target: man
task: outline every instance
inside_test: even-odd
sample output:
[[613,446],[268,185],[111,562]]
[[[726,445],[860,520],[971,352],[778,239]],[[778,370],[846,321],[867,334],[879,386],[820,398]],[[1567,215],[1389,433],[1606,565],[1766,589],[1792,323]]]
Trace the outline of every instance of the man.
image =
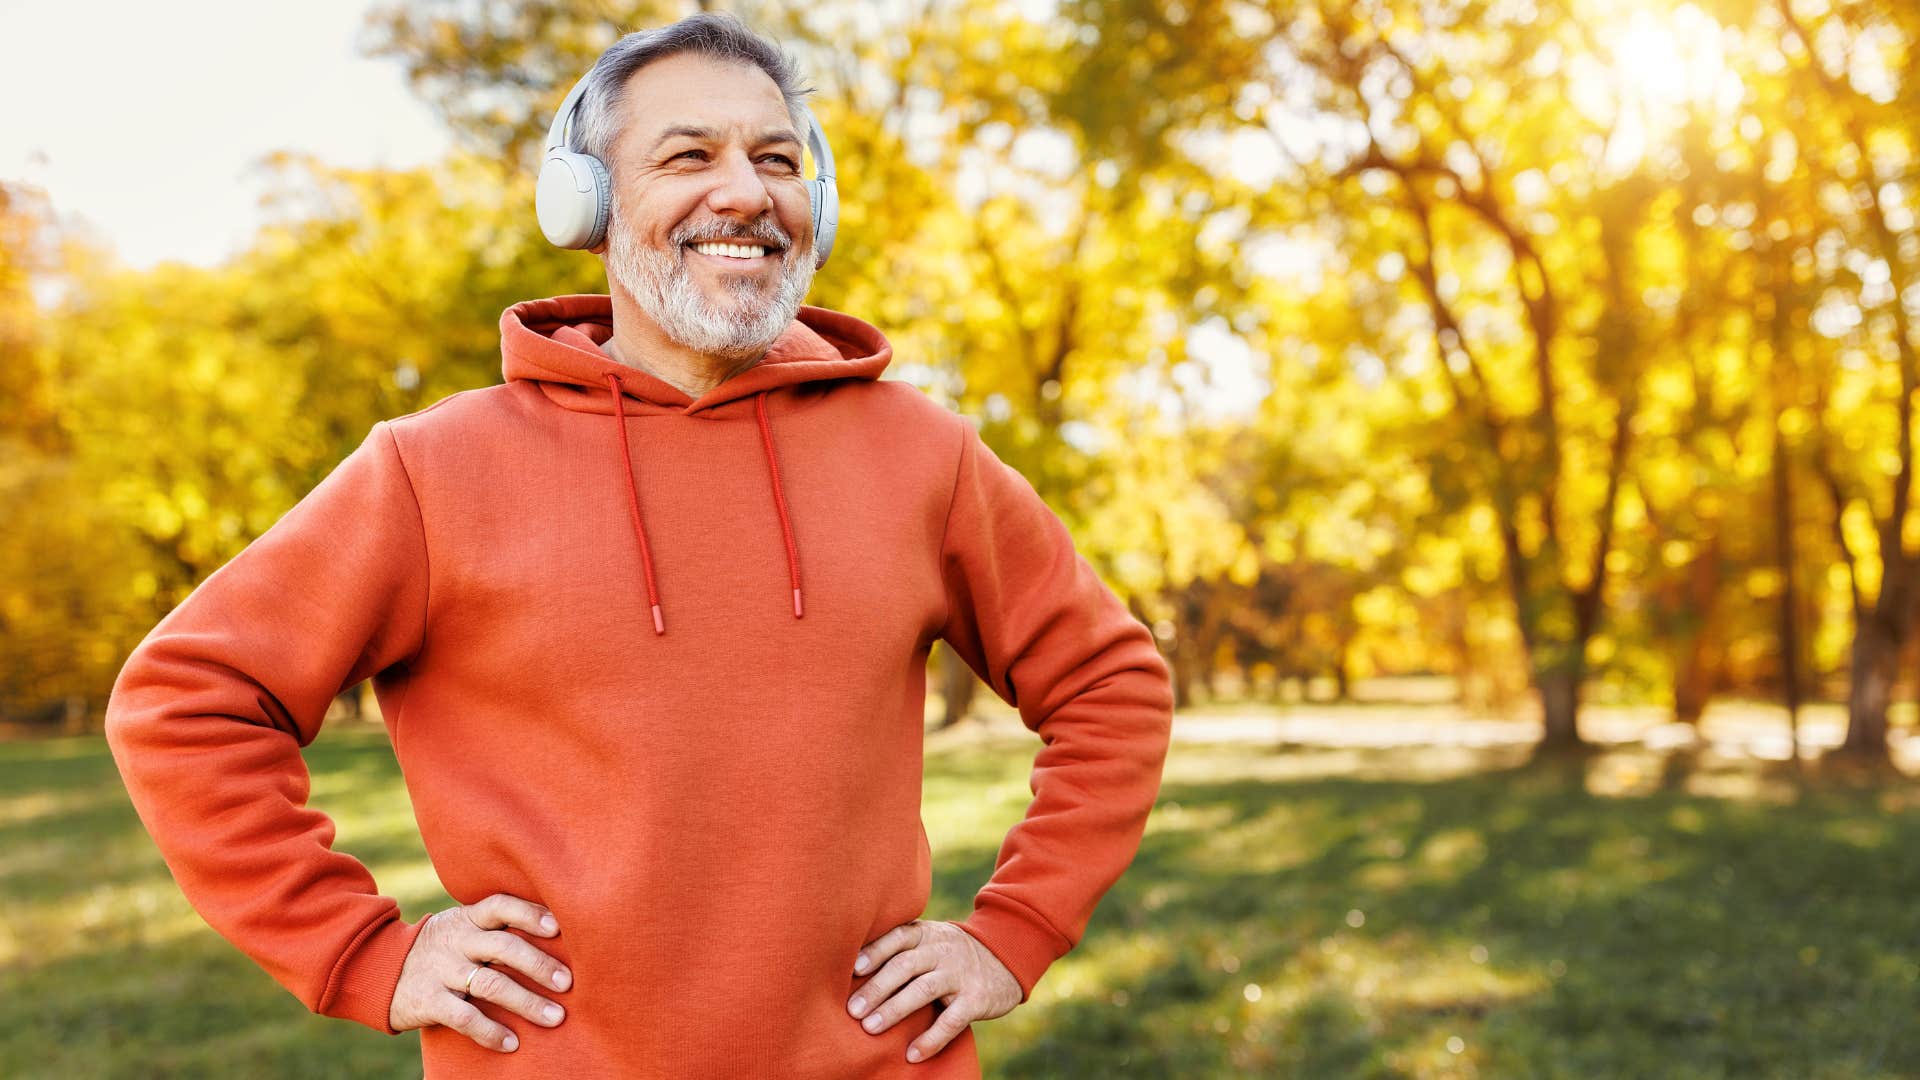
[[[1132,860],[1160,782],[1172,714],[1168,671],[1146,630],[1103,585],[1029,483],[994,457],[969,423],[905,382],[879,379],[892,348],[861,319],[801,304],[816,262],[796,82],[783,55],[730,18],[704,15],[620,40],[593,68],[572,146],[605,162],[614,197],[602,244],[611,296],[562,296],[513,305],[502,316],[504,381],[384,422],[300,503],[158,624],[124,665],[108,707],[107,736],[135,805],[195,908],[313,1010],[392,1033],[419,1027],[426,1075],[761,1077],[978,1076],[970,1022],[1006,1014],[1081,936],[1099,899]],[[926,661],[942,638],[1041,736],[1028,814],[1008,835],[966,921],[923,921],[932,855],[919,817]],[[434,868],[458,906],[409,924],[359,861],[331,849],[332,821],[310,808],[303,758],[332,697],[371,676]]]

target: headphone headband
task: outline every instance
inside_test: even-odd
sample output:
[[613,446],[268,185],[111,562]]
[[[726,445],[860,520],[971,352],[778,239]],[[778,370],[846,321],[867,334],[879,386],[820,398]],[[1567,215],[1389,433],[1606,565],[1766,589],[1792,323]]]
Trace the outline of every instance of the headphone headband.
[[835,180],[835,165],[831,149],[826,140],[821,127],[809,106],[804,101],[797,104],[806,128],[803,137],[814,159],[817,180],[831,182]]
[[587,74],[577,81],[559,108],[550,126],[545,149],[549,151],[565,148],[567,136],[573,114],[578,102],[584,94],[592,74],[591,69]]

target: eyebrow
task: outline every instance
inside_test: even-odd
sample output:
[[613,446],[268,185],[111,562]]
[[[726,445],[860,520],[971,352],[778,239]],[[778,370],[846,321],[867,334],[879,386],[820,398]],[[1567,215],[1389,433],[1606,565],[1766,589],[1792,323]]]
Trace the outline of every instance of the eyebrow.
[[[719,132],[709,127],[685,125],[676,125],[665,130],[649,149],[649,155],[672,138],[682,137],[706,140],[712,140],[719,137]],[[799,139],[789,131],[781,129],[768,129],[760,134],[753,145],[760,146],[776,143],[789,143],[797,146],[801,145]]]

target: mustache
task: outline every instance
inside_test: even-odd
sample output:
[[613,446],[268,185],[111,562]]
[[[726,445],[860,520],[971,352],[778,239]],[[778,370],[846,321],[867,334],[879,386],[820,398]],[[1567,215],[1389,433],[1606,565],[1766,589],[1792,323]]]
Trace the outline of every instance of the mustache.
[[718,220],[698,223],[686,222],[672,230],[670,238],[676,249],[701,239],[758,240],[785,252],[791,250],[791,237],[772,220],[764,218],[751,224],[731,223]]

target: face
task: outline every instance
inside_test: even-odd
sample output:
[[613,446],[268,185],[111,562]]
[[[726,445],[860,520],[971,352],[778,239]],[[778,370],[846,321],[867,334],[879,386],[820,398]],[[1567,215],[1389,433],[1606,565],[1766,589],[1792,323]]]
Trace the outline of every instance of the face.
[[775,82],[757,67],[685,52],[648,64],[628,80],[625,102],[629,120],[612,153],[614,189],[605,253],[608,273],[672,339],[708,355],[732,360],[759,356],[794,319],[814,273],[811,213],[801,170],[802,145]]

